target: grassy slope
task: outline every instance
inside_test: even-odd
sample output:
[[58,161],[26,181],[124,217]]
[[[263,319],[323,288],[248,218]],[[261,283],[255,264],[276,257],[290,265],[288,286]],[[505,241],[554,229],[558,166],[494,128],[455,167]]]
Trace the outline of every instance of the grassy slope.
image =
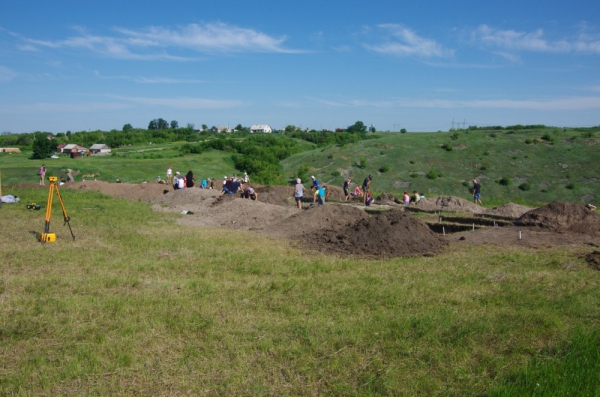
[[[513,133],[497,132],[495,138],[487,131],[458,132],[458,139],[452,140],[448,133],[390,134],[379,139],[365,141],[344,147],[327,147],[297,154],[283,162],[286,175],[293,177],[302,164],[313,165],[313,173],[326,183],[342,185],[345,177],[349,176],[358,184],[369,174],[375,176],[371,186],[375,192],[387,192],[400,193],[404,190],[417,190],[427,196],[448,195],[471,198],[470,181],[474,178],[480,178],[482,185],[482,197],[484,204],[500,204],[508,202],[527,203],[545,203],[557,200],[579,201],[588,193],[600,198],[600,164],[597,153],[599,140],[594,137],[584,139],[579,131],[545,130]],[[537,144],[526,144],[524,140],[538,138],[547,133],[555,140],[553,145],[542,141]],[[432,169],[444,175],[434,180],[427,179],[426,175]],[[510,186],[503,186],[496,182],[504,177],[512,178]],[[367,167],[361,170],[357,165],[362,154],[367,161]],[[532,188],[528,191],[522,191],[517,187],[526,181]],[[390,171],[381,174],[377,171],[384,165],[390,165]],[[444,150],[440,146],[447,143],[455,148],[451,151]],[[570,183],[575,184],[573,189],[564,188]],[[466,181],[470,182],[468,187],[462,184]]]
[[[381,134],[379,139],[368,140],[342,147],[332,146],[318,149],[306,142],[300,142],[302,152],[282,162],[286,176],[293,178],[302,164],[309,164],[322,182],[341,186],[345,177],[350,176],[358,184],[369,174],[375,176],[372,185],[374,192],[389,192],[398,194],[405,190],[417,190],[427,196],[452,195],[471,199],[470,182],[473,178],[480,178],[482,185],[482,200],[486,206],[508,203],[540,204],[558,200],[583,202],[586,195],[600,197],[600,165],[598,161],[597,148],[600,141],[597,137],[584,138],[582,132],[546,129],[508,134],[504,131],[491,133],[482,131],[458,132],[454,141],[448,133]],[[198,179],[209,177],[219,178],[244,170],[235,170],[229,153],[211,151],[198,155],[180,155],[178,149],[181,143],[172,144],[139,146],[116,149],[117,156],[72,159],[63,157],[45,160],[50,174],[59,175],[67,168],[78,169],[84,173],[100,173],[99,180],[113,181],[118,178],[125,182],[137,183],[145,179],[154,180],[158,174],[164,177],[168,165],[183,173],[192,170]],[[3,185],[37,181],[36,173],[41,161],[28,160],[30,153],[0,154],[0,168]],[[536,144],[525,144],[526,139],[534,140],[548,133],[554,140],[553,145],[543,140]],[[497,182],[504,177],[510,178],[513,182],[506,187]],[[432,169],[442,176],[432,180],[426,176]],[[363,170],[357,166],[361,156],[365,157],[367,165]],[[441,148],[441,144],[449,144],[455,149],[449,152]],[[523,182],[531,186],[526,192],[518,188]],[[391,169],[383,174],[377,171],[386,164]]]
[[[238,231],[182,227],[174,223],[174,214],[153,213],[146,204],[110,198],[93,192],[62,189],[76,240],[72,241],[56,205],[51,228],[59,236],[56,243],[43,245],[35,241],[35,233],[43,228],[43,211],[26,211],[24,203],[3,205],[0,253],[0,395],[435,395],[478,396],[514,377],[533,358],[551,357],[577,332],[590,333],[600,325],[600,280],[573,248],[536,250],[490,247],[472,247],[434,257],[400,258],[388,260],[359,260],[304,253],[287,242]],[[567,381],[570,396],[582,389],[598,394],[600,385],[596,375]],[[47,192],[41,188],[15,192],[29,201],[44,202]],[[535,378],[515,395],[535,395]]]

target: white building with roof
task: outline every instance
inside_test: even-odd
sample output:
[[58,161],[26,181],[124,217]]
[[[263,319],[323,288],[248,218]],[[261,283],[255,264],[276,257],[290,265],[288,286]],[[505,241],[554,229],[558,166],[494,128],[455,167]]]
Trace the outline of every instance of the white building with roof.
[[253,133],[271,133],[273,132],[272,128],[268,125],[252,125],[250,128],[250,132]]

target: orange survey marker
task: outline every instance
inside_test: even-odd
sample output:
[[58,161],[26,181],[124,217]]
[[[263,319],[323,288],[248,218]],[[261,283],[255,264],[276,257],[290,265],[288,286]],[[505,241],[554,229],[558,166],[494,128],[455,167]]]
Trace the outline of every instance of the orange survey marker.
[[64,221],[69,227],[73,240],[75,240],[75,237],[73,233],[69,222],[70,218],[68,217],[60,191],[57,182],[58,178],[55,176],[51,176],[47,178],[50,181],[48,198],[46,210],[44,232],[40,234],[40,241],[43,243],[52,242],[56,241],[56,233],[50,233],[50,222],[52,209],[53,193],[55,190],[59,200],[63,213]]

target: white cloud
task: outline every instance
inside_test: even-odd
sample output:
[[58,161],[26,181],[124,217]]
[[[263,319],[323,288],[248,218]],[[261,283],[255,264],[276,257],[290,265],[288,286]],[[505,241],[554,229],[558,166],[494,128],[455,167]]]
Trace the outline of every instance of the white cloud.
[[41,102],[22,105],[9,105],[0,107],[0,112],[5,113],[29,113],[29,114],[37,112],[83,112],[104,111],[108,111],[124,109],[131,107],[130,105],[121,103],[100,103],[96,102],[88,103],[74,103]]
[[137,97],[130,97],[109,95],[109,97],[144,105],[155,106],[161,106],[180,109],[195,109],[199,110],[204,109],[220,109],[233,108],[243,106],[243,102],[236,100],[219,100],[200,98],[187,97],[173,98],[159,98]]
[[4,66],[0,66],[0,82],[7,82],[13,80],[17,75],[17,73]]
[[431,99],[419,99],[383,101],[351,100],[336,101],[313,98],[308,98],[320,104],[335,107],[370,107],[387,108],[391,107],[404,108],[441,108],[445,109],[454,108],[499,109],[507,109],[557,111],[589,110],[600,109],[600,97],[573,97],[569,98],[565,98],[546,100],[511,100],[507,99],[487,100],[453,100]]
[[214,23],[204,25],[192,24],[173,29],[158,26],[154,26],[139,30],[120,28],[115,28],[116,35],[94,35],[79,27],[74,28],[80,35],[56,41],[21,38],[24,43],[19,46],[23,50],[32,51],[40,47],[53,48],[76,48],[90,51],[107,57],[131,60],[171,60],[178,61],[195,60],[191,57],[171,55],[168,51],[186,50],[202,54],[211,53],[260,52],[283,53],[298,53],[303,51],[290,49],[284,46],[287,37],[273,37],[253,29],[243,28],[222,23]]
[[576,52],[600,54],[600,41],[589,35],[585,34],[580,35],[577,40],[570,41],[565,39],[551,41],[545,38],[543,30],[539,29],[529,32],[523,32],[512,30],[502,30],[493,28],[487,25],[481,25],[471,33],[472,41],[477,43],[481,43],[487,46],[516,51],[549,52],[556,53],[561,53]]
[[126,80],[138,83],[145,84],[197,84],[204,83],[204,81],[196,79],[178,79],[166,77],[156,77],[134,76],[123,75],[111,76],[105,76],[101,75],[98,71],[94,71],[94,75],[100,79],[111,80]]
[[365,45],[366,48],[372,51],[384,54],[403,56],[414,56],[426,58],[439,57],[450,57],[454,55],[454,50],[446,49],[440,44],[433,40],[421,37],[411,30],[401,25],[393,24],[384,24],[377,26],[390,36],[386,43],[374,45]]

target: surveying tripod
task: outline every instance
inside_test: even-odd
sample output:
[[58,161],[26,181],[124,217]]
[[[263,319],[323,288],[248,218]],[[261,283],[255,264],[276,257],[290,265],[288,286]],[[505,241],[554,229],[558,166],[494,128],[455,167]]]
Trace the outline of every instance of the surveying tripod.
[[61,194],[57,183],[58,177],[54,176],[47,177],[50,182],[48,199],[46,211],[45,220],[44,232],[40,234],[40,240],[42,243],[51,242],[55,242],[56,238],[56,233],[50,233],[50,223],[52,208],[53,195],[53,191],[55,190],[62,208],[63,213],[64,221],[69,227],[73,240],[75,240],[75,237],[73,233],[69,222],[70,220],[67,214]]

